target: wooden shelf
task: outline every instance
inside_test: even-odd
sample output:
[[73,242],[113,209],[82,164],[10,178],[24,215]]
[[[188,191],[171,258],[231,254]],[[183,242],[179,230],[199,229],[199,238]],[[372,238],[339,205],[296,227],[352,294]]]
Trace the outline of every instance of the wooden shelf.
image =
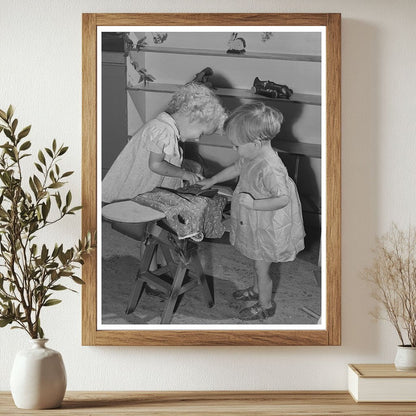
[[50,416],[70,415],[74,416],[115,415],[119,416],[136,415],[158,415],[175,416],[198,415],[204,416],[247,415],[266,416],[312,415],[383,416],[415,415],[415,403],[355,403],[351,396],[346,392],[334,391],[242,391],[238,392],[216,391],[205,391],[193,392],[181,391],[151,392],[147,391],[139,392],[135,391],[123,392],[94,392],[67,392],[63,401],[61,408],[42,411],[17,409],[9,392],[0,392],[0,415],[36,415],[43,414]]
[[319,144],[306,143],[285,141],[283,140],[278,140],[274,146],[279,152],[281,152],[299,156],[303,156],[311,158],[321,158],[321,145]]
[[268,59],[290,61],[320,62],[321,62],[321,55],[300,54],[280,53],[258,52],[247,52],[241,55],[237,54],[228,54],[224,51],[208,49],[176,48],[172,47],[152,47],[146,46],[139,51],[146,52],[157,53],[178,54],[191,55],[214,56],[234,58],[263,59]]
[[[218,96],[225,97],[235,97],[241,99],[268,101],[276,101],[292,103],[297,103],[315,105],[321,105],[321,99],[320,95],[294,93],[289,99],[281,98],[273,98],[265,97],[261,95],[255,94],[248,89],[223,88],[219,88],[214,91]],[[147,85],[133,86],[127,87],[127,91],[137,91],[163,93],[174,93],[182,86],[178,84],[158,83],[150,83]]]
[[[273,147],[279,152],[285,153],[297,156],[303,156],[311,158],[321,158],[321,144],[306,143],[285,141],[283,140],[279,140],[273,143]],[[218,143],[212,142],[207,139],[208,136],[204,136],[197,142],[192,142],[200,146],[217,147],[222,148],[226,148],[231,149],[233,146],[228,140],[223,143]]]

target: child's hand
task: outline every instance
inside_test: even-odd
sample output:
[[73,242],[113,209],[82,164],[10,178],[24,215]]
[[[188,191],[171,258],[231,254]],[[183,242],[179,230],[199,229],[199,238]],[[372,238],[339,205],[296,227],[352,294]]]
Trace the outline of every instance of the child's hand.
[[200,185],[202,190],[208,189],[212,187],[215,183],[212,179],[213,178],[206,178],[208,179],[204,179],[198,182],[197,184]]
[[244,207],[250,209],[254,209],[254,199],[250,194],[243,192],[239,194],[239,204]]
[[199,181],[200,181],[205,178],[200,174],[194,173],[187,171],[186,171],[183,176],[182,178],[183,180],[188,182],[190,186],[191,185],[192,185]]

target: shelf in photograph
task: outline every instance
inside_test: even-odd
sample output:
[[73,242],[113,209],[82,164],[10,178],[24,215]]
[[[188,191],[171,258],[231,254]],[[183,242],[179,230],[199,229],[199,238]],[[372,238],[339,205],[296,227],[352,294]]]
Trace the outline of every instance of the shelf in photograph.
[[[283,98],[275,98],[267,97],[257,94],[255,94],[248,89],[226,88],[218,88],[214,90],[218,96],[225,97],[233,97],[243,99],[266,101],[277,101],[291,103],[297,103],[321,106],[321,96],[313,94],[306,94],[294,93],[289,99]],[[159,93],[174,93],[182,86],[178,84],[158,83],[151,83],[147,85],[133,86],[127,87],[127,90],[132,91],[154,92]]]
[[321,158],[321,144],[308,143],[296,142],[282,140],[278,140],[274,146],[279,152],[287,153],[289,154],[308,157],[311,158]]
[[268,59],[290,61],[319,62],[321,62],[321,55],[301,54],[282,53],[262,52],[247,52],[243,54],[229,54],[224,51],[208,49],[177,48],[171,47],[151,47],[147,46],[139,50],[143,52],[157,53],[178,54],[191,55],[214,56],[236,58],[261,59]]
[[[276,143],[273,143],[273,147],[279,152],[285,153],[297,156],[302,156],[310,158],[321,158],[321,145],[319,144],[296,142],[282,140],[278,140]],[[233,146],[229,141],[225,139],[223,143],[213,142],[210,141],[209,136],[204,136],[197,142],[193,142],[200,146],[215,147],[231,149]]]

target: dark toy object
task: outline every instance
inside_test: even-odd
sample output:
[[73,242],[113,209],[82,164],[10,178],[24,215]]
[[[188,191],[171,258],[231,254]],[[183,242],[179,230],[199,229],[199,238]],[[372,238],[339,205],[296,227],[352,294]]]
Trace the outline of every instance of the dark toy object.
[[270,81],[262,81],[257,77],[253,81],[253,86],[251,89],[254,93],[268,97],[275,98],[289,98],[293,94],[293,90],[286,85],[278,84],[274,82]]
[[208,87],[208,88],[215,89],[212,82],[209,79],[214,73],[211,67],[206,67],[196,74],[192,82],[194,82],[202,84]]

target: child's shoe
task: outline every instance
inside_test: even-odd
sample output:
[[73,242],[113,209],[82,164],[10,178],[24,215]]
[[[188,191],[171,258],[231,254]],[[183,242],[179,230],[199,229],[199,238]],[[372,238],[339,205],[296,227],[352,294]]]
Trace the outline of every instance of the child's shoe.
[[259,297],[258,293],[254,292],[253,287],[248,287],[248,288],[235,291],[232,295],[236,300],[247,301],[256,301],[260,298]]
[[266,319],[274,315],[276,310],[276,304],[272,300],[272,307],[265,309],[258,303],[246,308],[242,309],[239,313],[239,318],[242,320],[257,320]]

